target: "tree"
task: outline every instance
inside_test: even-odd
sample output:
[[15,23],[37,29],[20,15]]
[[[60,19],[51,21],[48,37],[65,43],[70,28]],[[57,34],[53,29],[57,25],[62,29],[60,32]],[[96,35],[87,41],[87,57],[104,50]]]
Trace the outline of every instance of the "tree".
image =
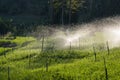
[[50,24],[53,24],[53,0],[49,0],[49,12],[50,16],[49,14],[50,20]]
[[[82,7],[83,2],[84,4],[84,0],[54,0],[54,5],[53,3],[55,14],[56,15],[58,15],[54,17],[56,17],[61,15],[62,16],[58,18],[62,20],[59,21],[62,23],[64,22],[65,24],[65,22],[70,24],[70,23],[74,21],[72,19],[71,21],[72,17],[75,17],[74,13],[75,14],[79,11],[80,7]],[[60,15],[60,13],[61,13],[61,14]],[[66,20],[66,18],[67,18],[67,19]],[[64,20],[64,21],[63,22],[63,20]]]
[[0,35],[3,35],[7,33],[8,32],[14,32],[14,28],[12,26],[12,20],[3,20],[1,17],[0,20]]
[[71,24],[71,4],[72,4],[71,0],[69,0],[69,24]]

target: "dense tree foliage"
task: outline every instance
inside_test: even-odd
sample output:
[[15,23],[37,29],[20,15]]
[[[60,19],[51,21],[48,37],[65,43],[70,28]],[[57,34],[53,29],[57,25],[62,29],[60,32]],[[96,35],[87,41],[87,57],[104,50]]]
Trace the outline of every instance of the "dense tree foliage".
[[[28,20],[31,24],[33,22],[28,19],[34,19],[33,23],[35,23],[34,21],[36,20],[39,22],[35,24],[46,24],[50,23],[55,24],[61,24],[62,22],[62,18],[64,19],[64,23],[67,24],[70,22],[73,22],[76,23],[80,21],[80,22],[85,20],[84,19],[88,20],[88,18],[90,19],[98,17],[101,17],[115,15],[120,13],[120,1],[118,0],[28,0],[30,1],[24,0],[0,0],[0,14],[1,16],[6,15],[13,18],[14,18],[14,16],[16,21],[21,22],[22,22],[20,18],[22,15],[23,19],[22,17],[23,22],[25,22]],[[19,19],[17,21],[16,18],[18,18]],[[69,22],[69,18],[71,18],[71,19]],[[15,16],[20,16],[18,17]],[[26,21],[24,21],[25,19]],[[36,18],[37,16],[37,19]]]
[[12,20],[3,20],[1,17],[0,19],[0,35],[6,34],[8,32],[14,32],[15,30],[12,26]]
[[[62,23],[62,16],[64,20],[64,23],[69,23],[69,18],[72,17],[76,18],[76,20],[78,16],[75,15],[78,13],[79,9],[83,7],[82,4],[85,2],[82,0],[62,0],[64,1],[58,0],[54,0],[53,6],[54,8],[54,12],[57,14],[54,14],[54,19],[55,21],[57,17],[57,22],[55,23],[60,22]],[[72,22],[74,22],[73,20]]]
[[[4,19],[8,19],[6,20],[13,19],[13,22],[12,22],[15,26],[19,26],[21,27],[16,27],[17,30],[20,30],[18,32],[22,33],[22,30],[28,26],[33,26],[43,24],[47,25],[50,24],[65,24],[80,23],[89,21],[95,18],[99,18],[104,17],[118,15],[120,14],[120,0],[28,0],[30,1],[24,0],[0,0],[0,16]],[[2,21],[0,24],[1,26],[2,24],[1,28],[2,30],[2,27],[6,25],[8,26],[7,24],[3,25]],[[5,26],[5,30],[4,32],[4,29],[2,33],[8,31],[7,30]],[[22,27],[25,26],[24,28]]]

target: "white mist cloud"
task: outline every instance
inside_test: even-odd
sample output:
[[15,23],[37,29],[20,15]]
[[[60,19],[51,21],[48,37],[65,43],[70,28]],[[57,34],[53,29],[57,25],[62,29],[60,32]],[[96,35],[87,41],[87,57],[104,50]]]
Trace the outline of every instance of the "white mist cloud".
[[57,40],[59,40],[58,44],[59,42],[61,45],[61,47],[65,47],[70,45],[70,41],[73,47],[74,46],[78,46],[80,43],[80,45],[84,45],[88,46],[94,44],[94,43],[97,44],[106,44],[107,40],[109,43],[111,48],[114,47],[118,47],[120,43],[120,17],[109,17],[111,18],[106,18],[101,20],[97,20],[90,23],[79,25],[75,25],[75,27],[71,30],[59,30],[59,29],[55,32],[57,33],[54,33],[53,37]]
[[99,20],[92,21],[92,22],[80,25],[73,25],[75,26],[69,29],[60,28],[61,27],[63,26],[58,26],[59,28],[50,28],[50,26],[48,32],[50,32],[49,37],[50,38],[52,38],[52,41],[56,44],[54,45],[58,48],[63,48],[63,49],[70,46],[70,42],[72,47],[82,47],[86,48],[94,46],[92,45],[94,44],[98,46],[99,46],[103,45],[102,46],[106,47],[106,43],[108,40],[110,47],[110,48],[119,47],[120,45],[120,17],[118,16],[114,17],[111,17]]

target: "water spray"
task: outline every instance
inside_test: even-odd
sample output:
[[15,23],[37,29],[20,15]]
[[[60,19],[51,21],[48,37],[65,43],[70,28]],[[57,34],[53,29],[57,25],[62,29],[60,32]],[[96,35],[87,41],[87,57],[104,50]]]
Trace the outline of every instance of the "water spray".
[[[109,41],[109,46],[110,46],[109,48],[119,47],[120,45],[120,27],[119,22],[116,21],[120,21],[120,20],[115,20],[116,22],[115,21],[114,23],[109,21],[113,21],[113,19],[109,18],[108,19],[98,20],[94,22],[92,22],[87,24],[79,25],[74,26],[74,29],[72,30],[66,29],[68,30],[57,30],[57,31],[53,37],[54,37],[60,41],[59,43],[62,45],[59,45],[63,48],[71,46],[70,45],[71,43],[73,47],[77,47],[78,46],[80,50],[80,46],[82,48],[84,46],[86,48],[90,47],[91,46],[93,45],[91,44],[95,42],[97,44],[96,46],[100,47],[98,46],[103,45],[104,47],[106,46],[102,43],[106,43],[106,41]],[[107,23],[108,21],[110,22],[108,23]],[[82,44],[84,45],[81,45]]]

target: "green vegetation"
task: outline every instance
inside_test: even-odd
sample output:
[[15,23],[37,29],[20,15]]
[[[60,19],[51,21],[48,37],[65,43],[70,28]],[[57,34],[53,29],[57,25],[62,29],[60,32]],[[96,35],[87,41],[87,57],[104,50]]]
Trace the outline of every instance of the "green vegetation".
[[[70,49],[62,50],[58,50],[54,48],[51,48],[51,46],[48,46],[46,42],[44,42],[45,46],[44,47],[44,51],[41,52],[41,51],[42,40],[41,39],[38,44],[38,41],[31,37],[17,37],[17,38],[13,40],[9,40],[11,42],[13,42],[17,44],[18,45],[16,47],[20,46],[20,47],[13,50],[9,48],[0,48],[0,53],[10,49],[10,51],[6,52],[6,56],[3,55],[5,54],[0,54],[0,76],[1,80],[8,80],[9,77],[10,79],[11,80],[107,80],[106,75],[106,68],[107,70],[107,75],[108,79],[113,80],[119,80],[120,76],[120,68],[119,62],[120,58],[119,54],[120,52],[119,48],[116,48],[110,49],[110,54],[108,55],[107,49],[105,50],[100,51],[95,47],[96,56],[96,60],[95,61],[94,52],[92,47],[92,45],[90,49],[76,49],[68,50]],[[25,44],[25,42],[30,42],[28,44]],[[21,46],[22,45],[24,43],[24,46]],[[104,57],[105,59],[105,64],[104,61]],[[8,41],[7,40],[3,40],[6,41]],[[31,42],[28,41],[33,41]]]
[[[119,23],[120,5],[120,0],[0,0],[0,80],[119,80],[120,78],[120,45],[120,37],[119,39],[120,33]],[[96,19],[100,19],[103,18],[103,19],[99,21],[90,22]],[[115,17],[110,17],[111,16],[117,16]],[[110,18],[104,18],[108,17]]]
[[[69,24],[69,21],[68,19],[71,15],[71,21],[70,23],[77,23],[86,22],[92,20],[94,18],[99,18],[109,16],[113,16],[119,14],[120,14],[120,8],[119,10],[120,4],[119,6],[120,1],[118,0],[114,1],[114,0],[62,0],[64,1],[60,0],[31,0],[27,1],[23,0],[15,1],[17,0],[0,0],[0,16],[4,18],[5,19],[12,19],[15,24],[20,26],[21,24],[24,25],[29,25],[46,24],[44,25],[51,24],[61,24],[62,14],[62,5],[64,8],[63,14],[64,16],[64,22],[65,24]],[[70,1],[71,1],[71,5],[70,6]],[[68,13],[73,12],[70,14]],[[53,19],[52,21],[50,20]],[[71,6],[71,10],[70,8]]]
[[[12,43],[10,44],[14,43],[18,46],[23,46],[21,45],[28,44],[26,43],[36,40],[32,37],[16,37],[16,38],[12,40],[6,39],[2,39],[0,40],[0,44],[9,43]],[[7,45],[8,44],[6,44],[6,45]],[[1,46],[2,46],[2,45],[1,44]]]

